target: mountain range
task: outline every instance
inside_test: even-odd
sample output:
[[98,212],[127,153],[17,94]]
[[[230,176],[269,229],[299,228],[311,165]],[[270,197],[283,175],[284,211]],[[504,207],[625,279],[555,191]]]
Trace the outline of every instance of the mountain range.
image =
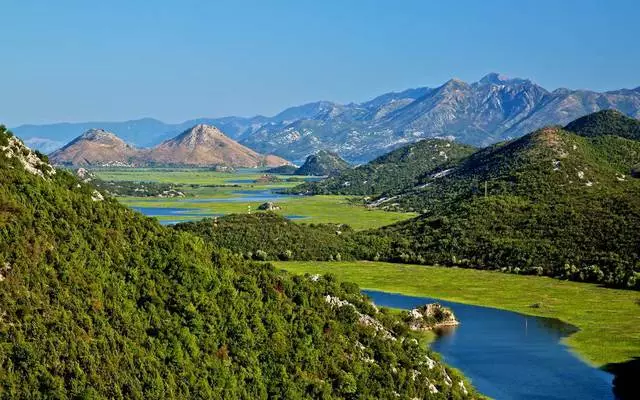
[[277,156],[260,154],[232,140],[215,127],[203,124],[198,124],[175,137],[164,141],[153,148],[140,149],[128,144],[122,139],[113,133],[100,129],[90,129],[60,149],[50,154],[51,162],[58,165],[83,166],[139,166],[160,165],[249,167],[273,167],[290,164],[289,162]]
[[274,154],[295,162],[322,149],[332,151],[351,162],[365,162],[403,145],[420,139],[444,136],[454,138],[460,142],[476,146],[485,146],[507,139],[516,138],[541,127],[552,125],[564,125],[581,116],[604,109],[616,109],[632,117],[640,118],[640,88],[600,92],[585,90],[558,89],[550,91],[527,79],[509,78],[492,72],[473,84],[453,79],[436,88],[423,87],[388,93],[362,103],[341,104],[328,101],[321,101],[289,108],[274,116],[203,118],[176,124],[167,124],[148,118],[127,122],[36,125],[22,125],[12,130],[29,144],[44,150],[59,146],[88,129],[99,126],[117,133],[126,141],[142,147],[155,145],[199,123],[214,125],[238,142],[259,152]]

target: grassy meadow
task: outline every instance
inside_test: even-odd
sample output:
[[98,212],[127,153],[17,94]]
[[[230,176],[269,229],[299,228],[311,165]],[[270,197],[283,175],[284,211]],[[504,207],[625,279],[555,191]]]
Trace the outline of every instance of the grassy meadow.
[[640,292],[605,288],[598,285],[565,281],[544,277],[515,275],[498,272],[467,269],[394,264],[374,262],[277,262],[275,266],[293,273],[333,274],[342,280],[354,282],[365,288],[416,296],[428,296],[456,302],[493,307],[538,316],[556,318],[578,327],[579,331],[565,339],[565,343],[582,358],[593,365],[602,366],[606,364],[626,361],[640,354]]

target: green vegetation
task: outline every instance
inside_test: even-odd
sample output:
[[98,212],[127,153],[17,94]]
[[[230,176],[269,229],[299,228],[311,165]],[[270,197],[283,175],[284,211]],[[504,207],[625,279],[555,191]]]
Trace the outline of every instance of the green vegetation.
[[[127,209],[113,199],[99,200],[92,186],[84,184],[68,172],[43,173],[48,167],[24,169],[23,163],[40,166],[28,149],[21,147],[22,157],[8,157],[0,150],[0,392],[2,398],[117,398],[138,399],[195,398],[395,398],[431,397],[432,383],[442,398],[465,398],[458,373],[446,368],[428,368],[424,357],[438,358],[412,340],[391,340],[389,336],[402,336],[401,322],[390,312],[377,313],[353,284],[338,283],[331,275],[318,279],[291,276],[268,265],[249,263],[189,233],[160,226],[157,222]],[[9,142],[7,133],[0,127],[0,144]],[[445,384],[446,373],[455,381],[453,385]]]
[[419,218],[381,229],[392,242],[390,250],[380,249],[381,259],[424,264],[436,264],[486,269],[498,269],[511,273],[546,275],[568,279],[602,283],[617,287],[640,288],[640,204],[637,200],[640,193],[640,181],[628,177],[631,167],[640,161],[640,143],[614,136],[583,138],[556,128],[547,128],[508,143],[481,150],[463,161],[449,175],[430,179],[421,186],[406,190],[393,200],[402,208],[422,209],[423,213]]
[[[217,247],[226,248],[243,255],[248,259],[267,260],[342,260],[342,252],[355,248],[358,244],[350,242],[352,230],[349,226],[334,224],[297,224],[272,212],[239,215],[235,214],[220,218],[177,224],[175,229],[196,234]],[[345,259],[355,259],[354,255],[350,253],[345,254]]]
[[[331,248],[314,250],[313,259],[327,260],[338,251],[343,259],[379,260],[430,265],[434,264],[482,269],[493,269],[516,274],[543,275],[572,280],[602,283],[608,286],[640,289],[640,203],[636,200],[640,194],[640,181],[629,177],[630,170],[640,162],[640,142],[611,135],[581,137],[558,128],[546,128],[514,141],[484,149],[456,162],[435,168],[440,172],[423,174],[418,185],[398,191],[387,201],[379,201],[380,207],[422,210],[421,216],[375,230],[356,233],[346,230],[340,238],[333,238]],[[383,226],[362,217],[371,212],[353,205],[354,212],[309,221],[353,224],[356,230]],[[300,198],[307,209],[296,209],[296,199],[286,202],[279,214],[313,215],[309,206],[315,202],[319,205],[334,198],[315,196]],[[280,249],[272,249],[271,258],[295,244],[294,239],[279,241]],[[386,160],[397,160],[416,152],[409,149],[391,154]],[[215,206],[227,212],[244,212],[238,205]],[[300,231],[307,243],[313,242],[316,231]],[[438,150],[427,141],[417,148],[433,152]],[[235,248],[239,252],[255,251],[257,243],[247,243],[251,248]],[[380,214],[389,220],[393,214]]]
[[299,168],[293,165],[283,165],[281,166],[280,166],[268,169],[265,171],[266,173],[284,175],[293,175],[296,171]]
[[[254,181],[264,174],[263,170],[259,169],[242,169],[235,172],[221,172],[208,168],[107,168],[91,170],[101,179],[107,181],[126,181],[166,183],[178,185],[204,185],[233,186],[235,181]],[[280,176],[276,176],[283,181],[290,177],[284,175]],[[280,182],[279,186],[286,187],[288,184]],[[289,186],[295,185],[295,183],[291,183]]]
[[350,168],[349,163],[342,159],[338,154],[324,150],[320,150],[315,154],[309,155],[303,165],[295,171],[295,175],[327,176],[339,174],[341,172]]
[[352,169],[346,170],[337,175],[318,182],[309,182],[289,190],[296,193],[323,194],[358,195],[366,196],[377,195],[396,191],[415,185],[423,175],[434,172],[434,169],[444,170],[461,158],[468,156],[475,151],[473,147],[441,139],[426,139],[400,148],[381,156],[370,162]]
[[640,121],[629,117],[616,110],[605,110],[587,115],[572,122],[565,127],[566,130],[570,131],[582,136],[590,137],[594,137],[606,135],[612,135],[635,140],[640,140]]
[[469,304],[488,306],[539,316],[557,318],[577,326],[581,330],[566,339],[566,343],[581,356],[596,365],[625,361],[637,356],[640,349],[640,296],[638,292],[603,288],[593,284],[560,281],[542,277],[508,275],[490,271],[368,262],[279,262],[275,265],[290,272],[301,274],[332,274],[341,280],[354,282],[365,288],[418,296],[427,296]]
[[[282,209],[274,212],[284,216],[291,215],[304,217],[293,221],[300,224],[317,223],[346,224],[356,230],[371,229],[391,224],[414,217],[418,214],[413,213],[391,212],[366,208],[358,203],[354,203],[350,198],[343,196],[302,196],[276,200]],[[250,211],[254,213],[263,201],[244,201],[193,203],[179,201],[179,199],[155,199],[121,198],[122,203],[130,206],[153,207],[173,207],[188,208],[204,215],[202,216],[220,214],[246,214]],[[229,190],[217,190],[206,197],[221,199],[234,196]],[[180,220],[181,216],[177,215],[160,219]],[[191,192],[187,189],[186,194]]]

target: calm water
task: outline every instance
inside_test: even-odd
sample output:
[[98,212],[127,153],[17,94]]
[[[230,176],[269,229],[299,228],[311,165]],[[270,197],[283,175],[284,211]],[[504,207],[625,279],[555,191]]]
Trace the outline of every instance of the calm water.
[[[216,213],[209,213],[204,210],[186,208],[168,207],[130,207],[133,209],[150,217],[174,217],[179,216],[183,218],[172,220],[160,220],[161,225],[173,225],[177,223],[191,221],[196,221],[208,217],[219,217],[224,216],[224,214]],[[285,215],[283,216],[291,220],[299,220],[307,218],[307,216],[299,215]]]
[[166,216],[176,216],[199,217],[201,218],[207,216],[220,216],[223,214],[208,214],[205,212],[198,212],[201,210],[187,208],[165,207],[130,207],[133,209],[146,215],[151,217]]
[[441,333],[430,347],[441,355],[448,364],[461,370],[481,393],[497,399],[614,399],[612,391],[612,375],[586,364],[572,354],[559,340],[575,331],[575,328],[556,320],[526,316],[517,313],[484,307],[467,305],[429,298],[407,296],[374,291],[364,291],[377,305],[406,309],[410,309],[426,303],[438,302],[452,309],[461,323],[458,327]]
[[291,195],[277,193],[271,190],[236,190],[232,192],[233,197],[219,198],[199,198],[193,199],[189,198],[181,199],[174,200],[179,203],[218,203],[241,202],[273,202],[292,197]]

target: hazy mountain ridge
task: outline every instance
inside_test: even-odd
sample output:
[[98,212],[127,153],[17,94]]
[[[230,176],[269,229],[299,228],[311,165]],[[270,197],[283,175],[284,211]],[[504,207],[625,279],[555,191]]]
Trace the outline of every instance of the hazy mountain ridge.
[[[232,138],[259,152],[276,154],[294,161],[302,161],[308,155],[322,149],[333,151],[352,162],[365,162],[404,144],[431,137],[454,136],[458,141],[476,146],[485,146],[502,140],[514,138],[548,125],[564,125],[577,118],[595,111],[612,108],[636,118],[640,117],[640,88],[615,90],[601,93],[587,90],[558,89],[550,91],[527,79],[508,78],[492,72],[474,84],[453,79],[436,88],[423,87],[384,94],[363,103],[340,104],[328,101],[314,102],[288,108],[274,116],[203,118],[178,124],[166,124],[150,118],[125,122],[40,125],[23,125],[13,130],[29,143],[53,146],[60,141],[67,141],[90,128],[99,126],[118,133],[124,140],[142,147],[154,145],[198,123],[204,123],[218,126]],[[45,138],[55,143],[44,143]]]

